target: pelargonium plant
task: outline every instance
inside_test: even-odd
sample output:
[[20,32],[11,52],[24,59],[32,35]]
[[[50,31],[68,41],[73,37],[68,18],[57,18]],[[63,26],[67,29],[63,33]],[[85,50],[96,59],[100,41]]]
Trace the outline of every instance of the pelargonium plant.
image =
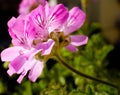
[[1,60],[4,61],[10,62],[9,64],[9,68],[7,72],[11,77],[14,74],[18,74],[20,75],[18,79],[17,80],[18,83],[22,83],[21,82],[27,73],[28,73],[28,77],[31,81],[35,82],[42,72],[44,65],[45,62],[50,58],[55,56],[58,57],[60,49],[64,47],[65,48],[72,52],[78,51],[77,47],[86,44],[88,40],[88,37],[84,35],[72,35],[72,33],[78,29],[84,24],[86,15],[85,14],[81,9],[77,7],[73,7],[70,11],[62,4],[58,4],[54,6],[49,6],[48,2],[47,1],[43,4],[39,4],[39,6],[28,13],[19,15],[17,18],[13,17],[8,21],[8,30],[10,35],[12,39],[12,47],[10,47],[6,49],[1,52]]

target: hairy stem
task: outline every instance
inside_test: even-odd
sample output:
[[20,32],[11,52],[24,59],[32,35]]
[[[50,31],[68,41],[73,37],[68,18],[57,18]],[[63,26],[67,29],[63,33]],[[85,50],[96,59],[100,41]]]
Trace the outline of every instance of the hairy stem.
[[99,79],[85,74],[75,69],[66,63],[62,57],[58,54],[56,56],[59,62],[73,72],[81,76],[89,79],[92,80],[105,84],[118,89],[118,86],[115,85],[105,81]]

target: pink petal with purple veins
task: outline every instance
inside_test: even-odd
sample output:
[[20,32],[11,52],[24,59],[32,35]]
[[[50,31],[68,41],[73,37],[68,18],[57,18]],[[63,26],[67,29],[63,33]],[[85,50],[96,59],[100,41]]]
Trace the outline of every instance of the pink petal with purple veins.
[[29,16],[34,23],[42,29],[44,29],[45,25],[46,21],[45,23],[45,16],[46,18],[45,11],[45,7],[40,5],[38,7],[31,12]]
[[65,26],[66,30],[65,28],[65,34],[70,34],[70,33],[75,31],[81,27],[85,21],[86,16],[84,12],[80,9],[77,7],[72,8],[69,12],[69,16],[67,21],[67,25]]
[[24,70],[22,69],[26,67],[24,67],[27,60],[28,60],[27,56],[19,55],[21,56],[19,56],[16,58],[9,64],[9,68],[8,73],[12,71],[14,71],[18,74],[19,74]]
[[43,62],[36,60],[36,62],[32,68],[31,69],[28,76],[31,81],[35,82],[38,77],[39,77],[42,72],[43,68]]
[[8,23],[8,29],[9,27],[8,31],[9,30],[10,37],[11,35],[13,45],[26,46],[28,45],[26,41],[26,35],[25,37],[26,30],[25,32],[26,26],[26,19],[27,21],[26,16],[24,16],[20,15],[17,19],[12,18]]
[[[68,17],[68,11],[64,5],[60,4],[53,7],[51,7],[51,9],[50,9],[51,12],[50,12],[50,15],[49,14],[47,18],[48,18],[48,29],[50,34],[52,31],[54,31],[55,29],[60,29],[67,19]],[[51,11],[52,10],[52,11]]]
[[35,27],[34,26],[31,21],[29,21],[27,17],[29,16],[23,16],[21,15],[17,18],[13,18],[8,22],[9,32],[10,36],[12,37],[12,41],[13,45],[18,46],[28,47],[32,46],[33,39],[35,38],[36,32],[37,31]]
[[30,13],[29,18],[29,22],[33,23],[32,24],[33,27],[34,25],[34,31],[35,29],[34,35],[35,33],[35,38],[39,38],[40,40],[41,36],[47,36],[48,35],[48,31],[46,31],[47,27],[46,29],[46,22],[47,24],[46,20],[45,9],[45,7],[40,5],[39,7],[38,7]]
[[[17,37],[19,38],[19,37],[23,37],[24,34],[24,23],[25,23],[25,18],[26,18],[26,16],[22,16],[21,14],[17,19],[13,18],[8,22],[8,27],[9,27],[9,29],[12,31],[9,31],[9,32],[12,32],[12,34],[16,35]],[[20,36],[18,37],[18,36]],[[10,33],[11,34],[11,33]],[[12,36],[12,35],[11,36]]]
[[71,40],[71,44],[75,46],[79,46],[87,44],[88,40],[88,37],[84,35],[73,35],[75,36],[70,36]]

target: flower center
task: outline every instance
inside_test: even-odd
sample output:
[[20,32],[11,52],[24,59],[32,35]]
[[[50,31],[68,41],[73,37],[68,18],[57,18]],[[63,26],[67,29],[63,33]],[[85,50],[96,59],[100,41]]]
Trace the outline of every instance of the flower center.
[[51,32],[50,37],[52,39],[61,47],[67,46],[71,41],[71,40],[69,36],[70,35],[64,35],[64,32]]

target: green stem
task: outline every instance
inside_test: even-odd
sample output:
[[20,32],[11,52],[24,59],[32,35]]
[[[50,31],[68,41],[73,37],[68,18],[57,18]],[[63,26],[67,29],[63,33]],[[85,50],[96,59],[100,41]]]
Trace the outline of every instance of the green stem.
[[118,89],[118,86],[115,85],[105,81],[95,78],[91,76],[85,74],[75,69],[66,63],[61,56],[57,54],[56,56],[57,58],[60,62],[60,63],[75,73],[86,78],[99,82],[113,87]]
[[82,7],[83,11],[86,12],[87,10],[87,2],[89,1],[85,0],[80,0]]

